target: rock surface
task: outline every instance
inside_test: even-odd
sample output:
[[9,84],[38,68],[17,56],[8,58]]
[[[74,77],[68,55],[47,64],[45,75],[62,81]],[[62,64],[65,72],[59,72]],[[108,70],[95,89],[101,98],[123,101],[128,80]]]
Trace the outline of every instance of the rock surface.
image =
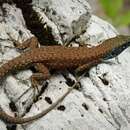
[[[130,51],[129,48],[118,57],[119,63],[114,59],[110,61],[114,64],[107,64],[103,63],[91,68],[89,72],[89,76],[82,77],[80,81],[81,86],[81,90],[73,90],[58,107],[50,112],[45,116],[35,121],[21,126],[19,125],[17,126],[17,130],[61,130],[61,129],[66,130],[110,130],[129,130],[130,114],[130,70],[129,68],[130,64]],[[84,0],[76,0],[74,1],[70,0],[64,1],[66,0],[38,0],[40,1],[33,0],[32,7],[41,21],[40,21],[43,26],[42,30],[45,30],[47,26],[51,28],[51,32],[54,37],[54,40],[58,43],[65,44],[66,40],[71,42],[72,37],[79,36],[74,40],[77,44],[81,42],[87,44],[91,46],[97,45],[101,41],[108,38],[113,37],[119,33],[110,25],[110,24],[91,14],[91,10],[89,4]],[[40,112],[50,106],[45,99],[48,98],[54,103],[68,88],[66,75],[65,77],[59,72],[54,73],[49,81],[43,83],[44,85],[39,86],[40,93],[36,91],[35,95],[39,97],[36,102],[33,102],[34,90],[31,86],[31,83],[29,78],[33,72],[30,70],[24,70],[19,72],[16,74],[10,74],[3,82],[0,88],[0,95],[1,99],[0,106],[9,114],[13,116],[16,112],[20,116],[24,115],[26,117],[34,115]],[[21,53],[13,46],[13,40],[18,40],[21,43],[33,35],[26,25],[21,9],[14,4],[10,5],[6,3],[0,7],[0,30],[2,30],[0,33],[0,59],[1,65],[9,60],[19,55]],[[0,120],[0,129],[7,130],[6,126],[14,127],[7,124]],[[76,79],[73,75],[68,72],[62,72],[72,79]],[[42,88],[46,86],[48,87],[45,90]],[[10,39],[10,35],[14,39]],[[60,105],[61,109],[57,109]]]

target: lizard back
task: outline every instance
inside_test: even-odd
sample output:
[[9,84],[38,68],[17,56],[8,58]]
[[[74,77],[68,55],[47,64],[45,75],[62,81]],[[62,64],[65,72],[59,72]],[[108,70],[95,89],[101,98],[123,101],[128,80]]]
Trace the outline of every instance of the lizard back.
[[[82,65],[87,64],[92,61],[97,61],[101,62],[100,60],[106,57],[111,58],[111,52],[113,53],[114,51],[115,55],[112,56],[114,56],[118,55],[118,53],[122,51],[129,46],[130,42],[130,37],[128,36],[123,36],[121,35],[107,40],[105,41],[101,44],[95,47],[89,48],[84,46],[82,47],[72,47],[54,46],[47,46],[30,50],[11,60],[4,64],[0,67],[0,77],[2,77],[8,73],[12,71],[18,70],[28,66],[33,65],[33,63],[43,63],[47,68],[52,69],[60,69],[71,68],[75,68]],[[114,50],[118,50],[119,47],[119,51],[116,51]]]

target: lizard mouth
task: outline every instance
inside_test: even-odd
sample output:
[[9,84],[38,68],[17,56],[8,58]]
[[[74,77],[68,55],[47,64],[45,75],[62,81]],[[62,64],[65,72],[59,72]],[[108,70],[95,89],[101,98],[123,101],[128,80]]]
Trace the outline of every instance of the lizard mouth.
[[113,49],[104,56],[103,59],[106,60],[113,58],[117,56],[127,48],[130,46],[130,41],[126,42],[120,46]]

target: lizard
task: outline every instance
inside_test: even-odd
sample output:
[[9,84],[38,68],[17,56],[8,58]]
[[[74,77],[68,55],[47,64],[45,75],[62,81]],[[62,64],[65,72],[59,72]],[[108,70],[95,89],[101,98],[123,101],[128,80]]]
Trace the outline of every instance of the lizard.
[[[48,79],[51,75],[49,70],[53,69],[58,70],[63,70],[69,68],[76,69],[76,71],[83,71],[91,67],[103,62],[105,60],[107,60],[113,58],[117,56],[124,50],[128,47],[130,46],[130,36],[119,35],[112,38],[106,40],[101,44],[100,45],[89,48],[85,46],[77,47],[54,46],[48,46],[37,48],[32,49],[25,52],[19,56],[11,60],[4,64],[0,67],[0,80],[4,77],[9,73],[13,71],[19,70],[26,67],[34,65],[40,73],[34,74],[32,77],[37,80],[40,78],[45,79],[43,80]],[[69,89],[67,93],[64,95],[55,103],[46,110],[42,112],[37,115],[31,117],[25,118],[19,117],[21,118],[16,117],[12,117],[10,116],[2,110],[0,110],[0,119],[10,123],[20,124],[35,120],[45,115],[46,114],[55,107],[58,103],[59,102],[64,99],[65,96],[69,93],[71,89]],[[37,42],[37,38],[32,36],[31,41],[31,42]]]

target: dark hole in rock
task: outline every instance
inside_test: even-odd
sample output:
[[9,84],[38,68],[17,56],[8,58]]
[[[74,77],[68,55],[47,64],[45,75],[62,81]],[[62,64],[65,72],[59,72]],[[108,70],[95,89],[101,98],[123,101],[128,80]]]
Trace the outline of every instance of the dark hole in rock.
[[56,15],[56,11],[54,9],[52,13],[54,15]]
[[98,108],[99,112],[103,113],[103,111],[100,107],[99,110]]
[[45,101],[50,104],[52,104],[52,101],[50,97],[45,97]]
[[86,110],[88,111],[89,110],[89,106],[85,103],[82,104],[82,105],[85,109]]
[[17,111],[17,109],[14,102],[10,102],[9,105],[12,111],[15,112]]
[[63,105],[61,105],[57,107],[57,110],[64,111],[65,110],[65,106]]
[[43,97],[39,97],[39,100],[43,99],[41,98]]
[[89,77],[89,72],[87,71],[84,76],[87,77]]
[[22,101],[22,105],[25,105],[26,102],[24,101],[23,103]]
[[103,83],[105,85],[109,85],[109,82],[107,80],[100,77],[99,77]]
[[105,101],[107,101],[107,99],[105,98],[102,99]]
[[41,93],[43,93],[48,86],[49,82],[47,81],[45,81],[42,88]]
[[[43,84],[43,85],[41,89],[38,94],[38,95],[35,96],[33,101],[34,103],[38,101],[40,99],[41,100],[43,98],[39,96],[43,93],[44,93],[45,90],[48,86],[49,82],[48,81],[44,81]],[[41,82],[42,82],[42,81],[41,80]],[[39,83],[40,83],[40,82],[39,81]],[[39,99],[39,97],[40,97],[40,98]]]
[[16,130],[17,126],[18,125],[12,124],[8,124],[10,125],[7,125],[6,129],[7,127],[7,130]]
[[62,82],[63,81],[59,81],[60,85]]
[[81,117],[84,117],[83,113],[82,115],[81,113]]
[[69,78],[66,78],[66,84],[69,86],[73,86],[75,82],[75,81]]
[[69,86],[73,86],[75,82],[75,81],[68,76],[68,74],[64,74],[63,72],[63,75],[66,80],[66,82],[65,83]]

